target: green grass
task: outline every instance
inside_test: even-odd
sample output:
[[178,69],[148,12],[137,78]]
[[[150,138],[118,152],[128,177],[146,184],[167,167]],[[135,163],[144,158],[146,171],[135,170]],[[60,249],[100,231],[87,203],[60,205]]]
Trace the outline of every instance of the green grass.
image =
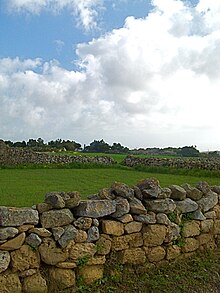
[[115,181],[123,182],[129,185],[134,185],[140,180],[146,178],[155,177],[159,180],[162,187],[166,187],[172,184],[177,184],[179,185],[185,183],[194,184],[200,181],[206,181],[211,185],[219,185],[220,181],[219,178],[214,178],[190,176],[184,175],[166,174],[150,173],[132,170],[133,169],[107,168],[100,168],[96,169],[0,169],[0,205],[21,207],[24,206],[29,206],[43,201],[45,193],[53,191],[80,191],[82,198],[86,198],[87,196],[98,192],[101,188],[108,187]]

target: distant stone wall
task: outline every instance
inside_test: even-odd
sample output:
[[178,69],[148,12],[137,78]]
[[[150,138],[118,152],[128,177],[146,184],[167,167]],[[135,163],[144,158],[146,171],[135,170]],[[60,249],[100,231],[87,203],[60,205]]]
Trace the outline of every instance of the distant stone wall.
[[76,282],[78,278],[89,284],[103,277],[105,266],[113,256],[117,258],[117,262],[122,265],[130,264],[137,265],[148,264],[152,267],[187,257],[198,250],[215,249],[220,243],[220,207],[219,202],[220,186],[210,186],[205,182],[200,182],[195,187],[185,184],[181,186],[173,185],[168,188],[161,188],[157,180],[152,178],[143,180],[131,188],[125,184],[116,182],[109,188],[102,189],[88,200],[80,200],[79,192],[56,192],[46,194],[44,202],[30,208],[20,208],[0,207],[0,292],[14,293],[27,292],[59,292],[68,288],[76,288]]
[[180,168],[191,169],[196,168],[194,169],[215,170],[220,170],[220,159],[216,158],[184,158],[186,159],[180,158],[158,158],[154,157],[148,158],[142,158],[130,155],[128,156],[127,156],[123,162],[123,164],[127,166],[132,167],[140,165],[146,166],[163,167]]
[[41,153],[34,152],[30,150],[26,149],[9,147],[2,142],[0,142],[0,165],[11,165],[34,164],[59,164],[82,163],[91,163],[108,165],[116,163],[111,157],[107,156],[102,156],[92,157],[76,155],[77,156],[56,155]]

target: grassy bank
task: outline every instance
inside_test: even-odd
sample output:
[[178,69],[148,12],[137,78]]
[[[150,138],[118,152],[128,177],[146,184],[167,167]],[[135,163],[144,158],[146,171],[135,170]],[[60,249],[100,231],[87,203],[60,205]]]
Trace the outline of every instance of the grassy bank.
[[16,206],[20,207],[25,206],[29,206],[43,201],[45,193],[52,191],[71,191],[76,190],[80,192],[83,198],[91,194],[97,193],[101,188],[108,187],[115,181],[123,182],[129,185],[135,184],[142,179],[151,177],[155,177],[159,180],[162,187],[168,186],[172,184],[181,184],[185,183],[194,184],[200,181],[206,181],[211,185],[220,185],[220,179],[213,177],[213,178],[182,175],[168,174],[150,173],[131,169],[115,168],[71,169],[31,169],[27,168],[19,169],[0,169],[0,205],[12,206]]

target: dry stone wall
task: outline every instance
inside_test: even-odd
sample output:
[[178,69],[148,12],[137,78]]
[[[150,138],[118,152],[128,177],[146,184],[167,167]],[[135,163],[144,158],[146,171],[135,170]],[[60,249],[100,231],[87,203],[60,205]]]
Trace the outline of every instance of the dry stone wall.
[[161,167],[181,168],[190,169],[195,169],[216,170],[220,170],[220,159],[216,158],[184,158],[186,159],[180,158],[158,158],[154,157],[148,158],[141,158],[136,156],[128,155],[123,162],[123,164],[129,167],[132,167],[140,165],[146,166]]
[[46,193],[44,202],[30,208],[0,207],[0,292],[14,293],[25,292],[59,292],[68,288],[76,288],[76,280],[81,277],[87,285],[103,277],[105,265],[109,263],[114,255],[120,265],[137,265],[148,264],[152,267],[187,257],[197,250],[213,249],[220,244],[220,207],[219,202],[220,186],[210,186],[205,182],[199,182],[195,187],[185,184],[181,186],[173,185],[166,188],[161,188],[158,181],[153,178],[140,181],[132,187],[116,182],[109,188],[104,188],[87,200],[81,200],[78,192],[60,192]]
[[91,163],[108,165],[115,164],[114,160],[110,157],[106,156],[102,156],[92,157],[76,155],[77,156],[57,155],[52,155],[44,153],[40,153],[34,152],[30,150],[20,148],[16,148],[8,147],[7,145],[0,141],[0,165],[11,165],[34,164],[59,164],[82,163]]

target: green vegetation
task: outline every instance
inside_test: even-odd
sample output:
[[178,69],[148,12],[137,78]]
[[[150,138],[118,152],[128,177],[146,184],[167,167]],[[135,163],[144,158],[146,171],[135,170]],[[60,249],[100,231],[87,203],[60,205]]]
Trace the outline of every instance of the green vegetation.
[[0,169],[0,205],[12,206],[16,206],[20,207],[25,206],[29,206],[43,201],[45,193],[53,191],[80,191],[82,198],[98,192],[101,188],[110,187],[113,182],[116,181],[125,183],[129,185],[134,185],[140,180],[146,178],[155,177],[159,180],[162,187],[166,187],[174,183],[180,185],[184,183],[188,183],[193,185],[200,181],[206,181],[211,185],[219,185],[219,178],[213,177],[201,177],[181,175],[167,174],[152,173],[137,171],[127,168],[104,168],[82,169],[65,169],[63,165],[63,169],[55,169],[40,168],[36,169],[26,168],[21,169],[17,168],[11,169]]

